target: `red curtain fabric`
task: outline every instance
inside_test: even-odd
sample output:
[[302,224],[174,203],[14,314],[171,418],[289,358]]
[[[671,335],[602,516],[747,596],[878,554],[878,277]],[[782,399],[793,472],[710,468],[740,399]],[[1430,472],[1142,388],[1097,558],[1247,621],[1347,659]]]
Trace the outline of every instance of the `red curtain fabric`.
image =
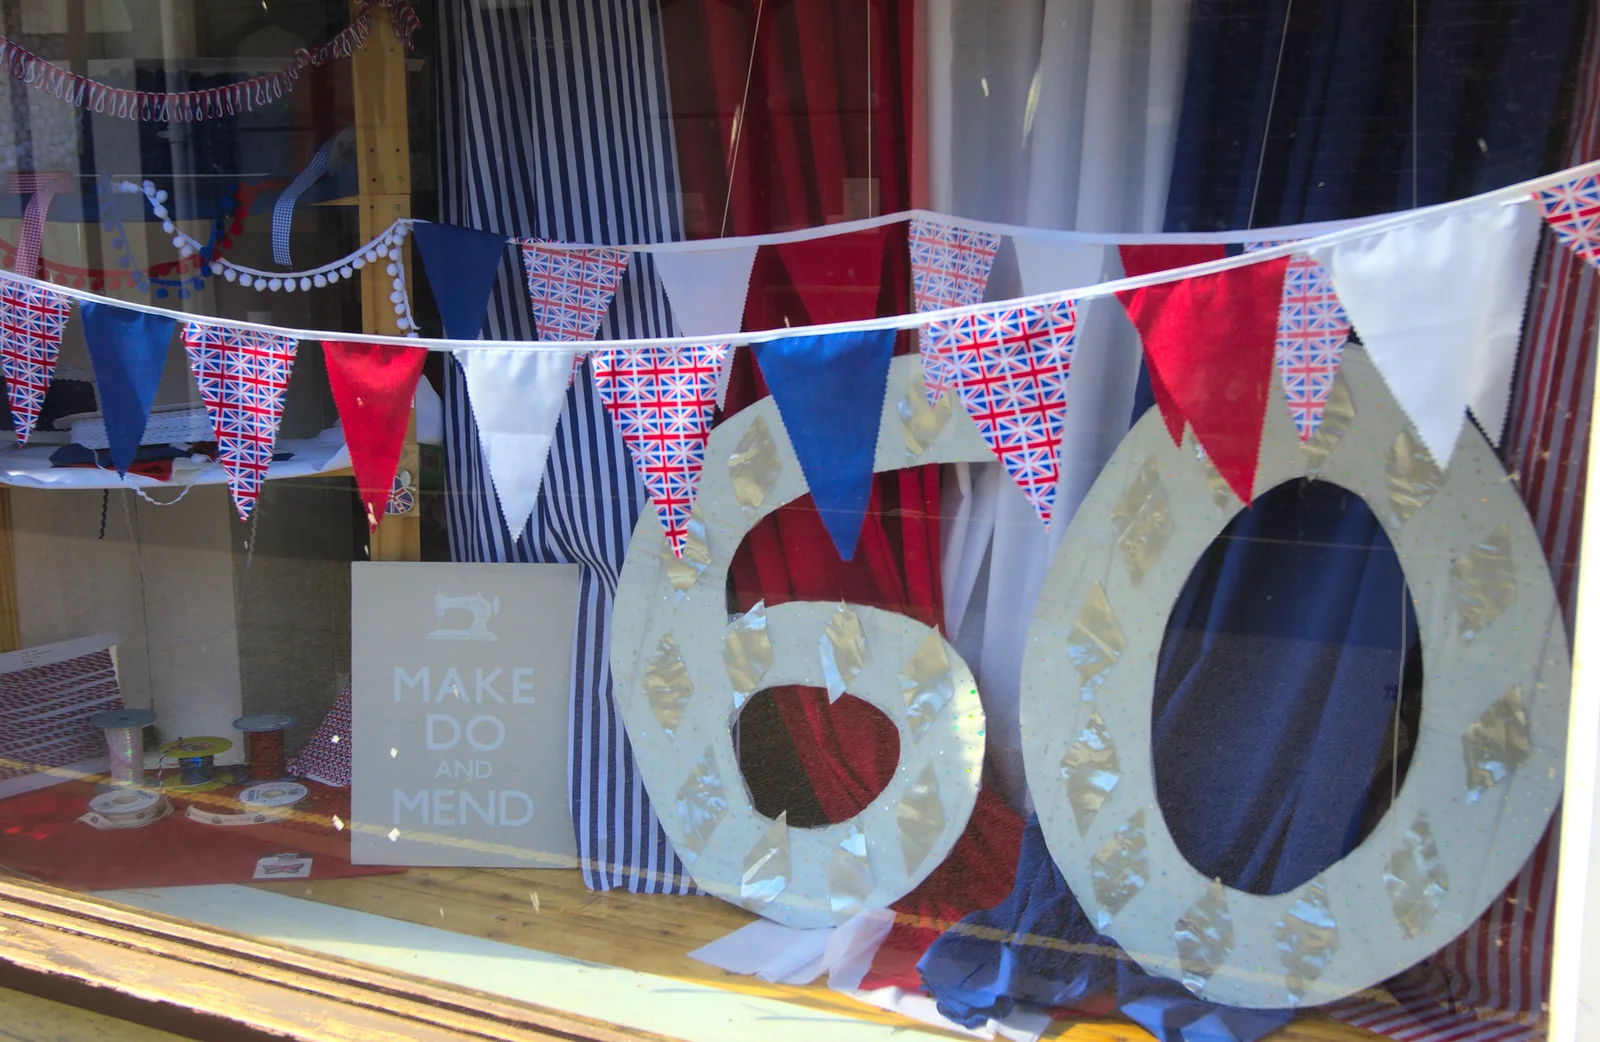
[[[688,234],[695,237],[747,234],[812,226],[909,207],[915,0],[666,0],[662,12]],[[893,610],[942,629],[939,559],[939,470],[934,465],[878,475],[854,560],[841,562],[808,496],[772,513],[747,536],[732,565],[733,597],[742,611],[764,598],[770,606],[792,600],[846,601]],[[780,688],[772,696],[824,818],[841,822],[859,812],[891,779],[899,755],[895,728],[881,713],[850,697],[830,705],[822,691]],[[914,962],[945,924],[1002,899],[1014,881],[1021,823],[1002,801],[985,793],[956,851],[923,885],[896,906],[902,919],[870,984],[896,978],[915,988]],[[912,309],[905,225],[887,227],[876,294],[800,275],[803,294],[777,249],[763,247],[755,260],[745,314],[747,331]],[[767,394],[749,351],[739,351],[726,407],[730,414]],[[914,337],[903,333],[897,353],[914,349]]]

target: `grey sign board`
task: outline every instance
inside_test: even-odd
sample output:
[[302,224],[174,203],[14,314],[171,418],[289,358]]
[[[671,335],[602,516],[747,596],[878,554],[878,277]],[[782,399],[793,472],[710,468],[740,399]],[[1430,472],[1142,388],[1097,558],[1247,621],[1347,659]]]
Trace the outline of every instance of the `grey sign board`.
[[567,792],[569,683],[579,577],[577,566],[551,565],[379,562],[352,565],[352,860],[359,864],[494,867],[576,867],[576,852]]

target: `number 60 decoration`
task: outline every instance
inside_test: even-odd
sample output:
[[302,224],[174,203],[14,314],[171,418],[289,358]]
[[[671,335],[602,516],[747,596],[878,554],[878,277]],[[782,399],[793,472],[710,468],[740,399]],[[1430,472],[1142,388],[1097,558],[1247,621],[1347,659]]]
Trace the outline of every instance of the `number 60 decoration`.
[[[1402,562],[1423,642],[1425,673],[1421,726],[1406,779],[1384,819],[1351,854],[1288,894],[1256,896],[1205,878],[1178,851],[1155,796],[1150,727],[1155,666],[1171,607],[1197,560],[1242,506],[1191,441],[1175,447],[1152,412],[1128,434],[1078,510],[1047,576],[1022,663],[1023,765],[1052,857],[1087,913],[1147,969],[1218,1003],[1269,1008],[1326,1003],[1389,977],[1443,946],[1484,911],[1534,849],[1560,797],[1570,668],[1562,622],[1539,543],[1520,501],[1483,436],[1466,426],[1447,475],[1430,460],[1388,389],[1358,345],[1349,345],[1319,433],[1302,445],[1279,393],[1269,405],[1256,489],[1310,476],[1359,493],[1382,522]],[[794,602],[729,620],[724,593],[729,563],[743,536],[764,516],[807,490],[770,397],[730,418],[710,435],[691,548],[679,562],[667,548],[654,510],[644,512],[627,555],[614,616],[612,659],[617,698],[643,778],[668,835],[703,889],[790,926],[824,926],[901,898],[946,857],[975,806],[983,753],[983,714],[970,671],[938,633],[904,616],[858,606]],[[822,828],[794,829],[755,812],[740,773],[730,731],[738,709],[755,691],[786,683],[844,689],[882,710],[899,729],[901,758],[891,784],[855,819]],[[993,460],[969,418],[946,397],[935,411],[926,407],[917,358],[894,360],[874,467],[881,472],[921,463]]]

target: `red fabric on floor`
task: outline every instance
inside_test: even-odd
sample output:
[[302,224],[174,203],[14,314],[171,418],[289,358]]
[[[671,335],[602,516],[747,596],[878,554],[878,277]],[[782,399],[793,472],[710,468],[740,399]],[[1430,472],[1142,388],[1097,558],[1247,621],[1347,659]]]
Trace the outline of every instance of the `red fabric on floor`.
[[[349,791],[306,782],[309,797],[294,809],[308,818],[244,826],[215,826],[188,819],[183,799],[173,799],[173,813],[147,827],[104,831],[79,821],[96,791],[90,782],[67,782],[0,801],[0,867],[44,883],[76,890],[97,890],[251,882],[259,858],[289,852],[312,856],[311,880],[395,873],[404,869],[386,866],[355,866],[349,862],[350,832],[333,828],[332,815],[349,820]],[[201,809],[232,810],[215,803],[200,803]],[[210,799],[237,789],[200,794]]]

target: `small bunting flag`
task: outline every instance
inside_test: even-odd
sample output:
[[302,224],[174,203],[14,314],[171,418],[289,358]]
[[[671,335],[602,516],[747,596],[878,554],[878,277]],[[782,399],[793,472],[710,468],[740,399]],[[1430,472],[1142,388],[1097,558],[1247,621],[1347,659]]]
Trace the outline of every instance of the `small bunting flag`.
[[1162,414],[1170,433],[1179,441],[1185,420],[1201,445],[1241,502],[1251,502],[1270,387],[1287,258],[1278,258],[1242,267],[1124,291],[1117,295],[1140,334],[1153,388],[1158,383],[1168,398]]
[[3,371],[16,436],[19,443],[26,443],[37,422],[57,359],[61,338],[71,307],[69,299],[49,289],[8,280],[0,283],[0,367]]
[[298,345],[294,339],[270,333],[226,328],[195,322],[187,324],[183,337],[193,373],[216,434],[218,458],[227,473],[232,496],[241,519],[249,518],[270,464],[283,409],[283,404]]
[[811,321],[817,325],[865,319],[875,316],[880,296],[886,229],[880,227],[826,237],[778,243],[775,248]]
[[145,433],[177,320],[163,315],[145,313],[110,304],[85,300],[79,309],[87,348],[93,368],[113,464],[118,474],[124,476],[133,463]]
[[593,355],[592,370],[595,387],[633,457],[634,463],[656,508],[670,547],[681,558],[690,517],[702,471],[705,445],[710,430],[719,373],[731,346],[725,342],[673,347],[648,347],[637,350],[601,351]]
[[1589,263],[1600,267],[1600,175],[1591,174],[1534,193],[1544,216],[1558,239]]
[[[909,250],[915,306],[919,313],[975,304],[982,300],[1000,241],[999,234],[960,227],[920,217],[912,220],[909,231]],[[944,357],[934,349],[926,326],[918,330],[923,363],[923,378],[929,405],[935,405],[950,388],[950,376]]]
[[[1226,246],[1202,244],[1139,244],[1118,247],[1126,277],[1133,277],[1220,259],[1226,256]],[[1168,389],[1158,368],[1146,363],[1145,370],[1156,406],[1173,443],[1181,446],[1186,420],[1172,393]]]
[[406,433],[417,383],[428,353],[424,348],[354,342],[323,341],[329,384],[339,414],[351,462],[370,527],[375,530],[386,511]]
[[782,338],[754,345],[756,361],[774,400],[817,513],[842,561],[853,559],[872,492],[875,455],[897,330],[881,329]]
[[[1309,440],[1319,429],[1324,409],[1340,365],[1343,350],[1351,334],[1351,325],[1325,268],[1312,257],[1294,253],[1287,266],[1279,314],[1275,360],[1284,389],[1286,401],[1301,441]],[[1276,241],[1245,244],[1246,253],[1282,244]]]
[[[615,294],[617,286],[627,268],[631,254],[626,251],[600,247],[573,249],[554,247],[544,240],[520,239],[530,301],[539,338],[548,341],[586,341],[594,338]],[[584,356],[580,354],[573,359],[568,387],[582,363]]]
[[1060,475],[1060,445],[1067,400],[1067,387],[1077,335],[1077,316],[1071,300],[1042,305],[1003,306],[929,326],[929,339],[947,360],[952,384],[983,437],[1046,525],[1050,523]]

